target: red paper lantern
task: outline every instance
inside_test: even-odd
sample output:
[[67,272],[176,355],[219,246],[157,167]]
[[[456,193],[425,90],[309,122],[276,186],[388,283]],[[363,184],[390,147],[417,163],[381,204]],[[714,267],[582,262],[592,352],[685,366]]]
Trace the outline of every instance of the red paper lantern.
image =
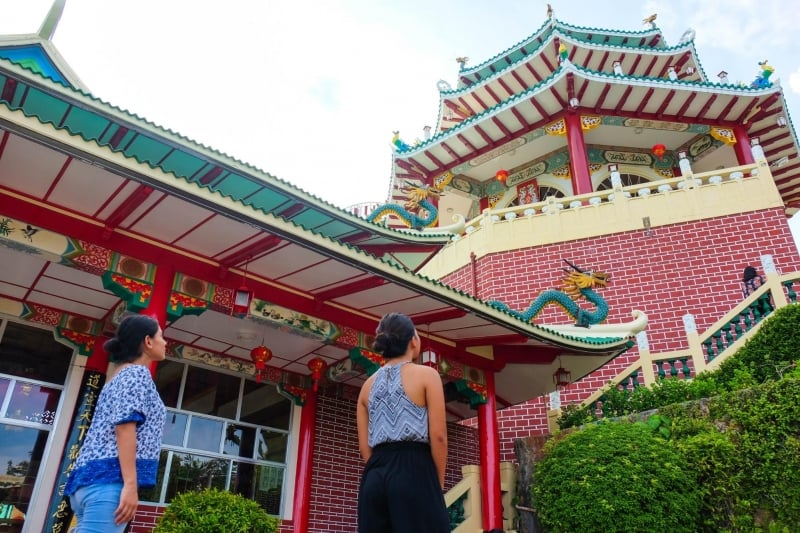
[[658,143],[660,144],[655,144],[652,148],[652,153],[661,161],[663,161],[663,156],[666,152],[666,148],[665,145]]
[[266,367],[266,363],[272,358],[272,351],[265,346],[259,345],[251,350],[250,355],[255,365],[256,371],[256,381],[260,382],[262,373]]
[[312,373],[313,390],[315,393],[318,389],[318,384],[321,377],[323,371],[327,366],[324,360],[318,357],[312,359],[306,364]]
[[495,177],[498,181],[503,182],[508,178],[509,174],[507,170],[502,169],[497,171]]

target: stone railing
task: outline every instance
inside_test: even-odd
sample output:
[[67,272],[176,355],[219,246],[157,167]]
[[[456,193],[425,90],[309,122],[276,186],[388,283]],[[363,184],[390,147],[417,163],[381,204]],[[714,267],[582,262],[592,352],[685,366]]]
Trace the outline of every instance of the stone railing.
[[550,197],[541,202],[493,210],[488,208],[479,216],[466,223],[464,233],[469,234],[490,223],[514,220],[518,218],[546,215],[553,215],[565,209],[590,209],[604,203],[625,201],[648,197],[652,195],[665,195],[675,191],[705,186],[718,187],[730,183],[737,183],[747,177],[755,177],[762,173],[770,174],[767,165],[756,163],[720,170],[683,176],[624,187],[617,187],[585,194],[563,198]]
[[464,223],[463,229],[419,272],[429,277],[439,279],[470,263],[472,258],[513,249],[527,248],[624,232],[642,231],[649,235],[660,227],[704,219],[736,215],[749,211],[782,208],[783,202],[775,186],[766,160],[760,159],[753,164],[712,171],[623,187],[618,182],[615,188],[564,198],[549,197],[545,201],[499,209],[487,209],[480,215]]
[[[624,369],[604,387],[596,391],[582,402],[582,406],[597,404],[608,389],[614,387],[627,389],[641,385],[649,386],[660,379],[688,379],[701,372],[714,370],[726,359],[734,354],[759,328],[764,319],[776,309],[799,302],[795,287],[800,281],[800,271],[790,274],[782,275],[775,273],[768,274],[765,283],[702,333],[698,333],[692,315],[684,315],[684,325],[688,347],[682,350],[654,353],[650,352],[646,336],[641,334],[636,338],[639,345],[639,359]],[[558,409],[549,414],[549,419],[555,421]]]
[[[483,531],[482,524],[480,470],[480,465],[464,465],[462,469],[462,480],[445,494],[445,502],[450,516],[451,530],[455,533],[474,533]],[[516,491],[516,467],[511,463],[503,461],[500,465],[500,474],[503,514],[504,531],[509,533],[514,531],[516,520],[516,509],[513,502]]]

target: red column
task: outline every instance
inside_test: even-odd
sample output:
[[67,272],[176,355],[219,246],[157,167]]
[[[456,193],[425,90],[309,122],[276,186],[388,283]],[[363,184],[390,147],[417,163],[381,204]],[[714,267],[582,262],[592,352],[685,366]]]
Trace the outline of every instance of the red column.
[[[168,262],[157,265],[151,298],[148,307],[140,311],[140,314],[144,314],[155,318],[161,326],[162,330],[166,328],[167,309],[175,275],[175,270]],[[153,362],[150,368],[151,374],[155,376],[157,363]]]
[[311,488],[314,444],[317,415],[317,393],[309,389],[302,411],[299,435],[297,464],[293,505],[293,533],[307,533],[308,528],[311,493]]
[[589,168],[588,157],[582,131],[580,115],[576,113],[566,113],[564,116],[567,137],[573,188],[573,193],[576,195],[584,194],[593,192],[593,188]]
[[104,344],[107,339],[101,335],[95,338],[94,346],[91,355],[87,358],[85,371],[95,371],[104,375],[107,372],[109,361],[108,355],[105,351],[103,347]]
[[478,406],[479,439],[481,463],[480,467],[481,485],[481,499],[483,519],[483,529],[487,531],[495,529],[503,530],[502,503],[501,498],[499,432],[496,411],[494,373],[488,369],[485,373],[487,392],[487,403]]
[[752,153],[750,149],[751,140],[746,128],[740,125],[733,126],[734,135],[736,139],[736,142],[733,146],[739,166],[753,164],[755,163]]

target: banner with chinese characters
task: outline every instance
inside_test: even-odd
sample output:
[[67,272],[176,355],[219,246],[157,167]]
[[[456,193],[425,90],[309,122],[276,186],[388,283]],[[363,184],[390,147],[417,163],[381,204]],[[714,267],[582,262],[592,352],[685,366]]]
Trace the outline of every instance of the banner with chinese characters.
[[81,392],[69,436],[65,448],[66,452],[62,459],[55,493],[51,500],[44,531],[50,533],[67,533],[73,515],[68,498],[63,494],[68,475],[72,470],[94,414],[100,391],[105,381],[105,375],[98,372],[87,371],[84,376]]

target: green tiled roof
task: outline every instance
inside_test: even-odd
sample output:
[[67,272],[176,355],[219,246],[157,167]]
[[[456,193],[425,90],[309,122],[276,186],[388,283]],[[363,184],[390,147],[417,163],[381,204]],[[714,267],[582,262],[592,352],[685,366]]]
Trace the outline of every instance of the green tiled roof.
[[[419,253],[409,267],[413,269],[449,240],[451,236],[434,233],[412,233],[399,231],[370,223],[253,166],[198,143],[76,89],[62,84],[57,86],[37,72],[0,58],[0,87],[4,87],[9,76],[17,80],[15,91],[2,104],[81,138],[109,148],[139,162],[243,203],[261,211],[288,218],[333,239],[340,240],[366,232],[373,235],[369,244],[394,244],[401,248],[403,243],[431,244],[431,251]],[[16,76],[19,71],[28,71],[36,75],[32,81],[29,76]]]
[[[475,82],[481,79],[493,76],[495,72],[505,69],[509,63],[514,64],[526,57],[533,55],[541,48],[552,41],[554,34],[561,34],[574,39],[588,43],[601,44],[634,50],[639,48],[651,50],[655,47],[641,47],[637,44],[627,44],[627,40],[658,35],[661,30],[622,31],[574,26],[557,20],[547,21],[531,35],[479,65],[462,69],[459,74],[459,78],[467,78]],[[662,49],[667,47],[664,40],[660,39],[655,48]],[[603,36],[603,42],[595,41],[595,36]]]

